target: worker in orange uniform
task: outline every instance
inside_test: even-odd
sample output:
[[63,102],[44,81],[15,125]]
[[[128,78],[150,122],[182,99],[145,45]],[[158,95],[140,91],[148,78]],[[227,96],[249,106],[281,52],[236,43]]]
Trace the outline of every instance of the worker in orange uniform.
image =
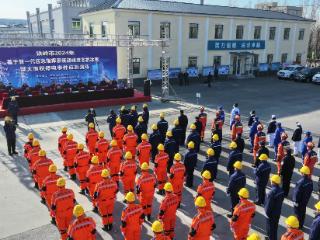
[[99,135],[97,131],[95,130],[95,126],[92,122],[88,124],[89,130],[86,134],[86,145],[89,150],[89,153],[92,155],[96,154],[95,153],[95,149],[96,143],[98,140]]
[[204,107],[201,107],[200,109],[200,113],[198,117],[199,117],[199,121],[201,122],[202,126],[200,134],[201,140],[203,143],[205,132],[207,121],[207,113],[204,112],[205,108],[204,110]]
[[[85,194],[87,186],[87,183],[86,174],[90,166],[91,156],[87,151],[84,151],[84,145],[82,144],[78,144],[77,148],[78,150],[74,160],[74,165],[76,172],[77,177],[80,183],[80,187],[81,191],[80,192],[81,194]],[[90,122],[89,126],[91,124]]]
[[167,163],[169,159],[169,155],[164,151],[164,146],[163,144],[159,144],[157,148],[158,149],[158,153],[155,158],[155,174],[157,178],[158,188],[158,189],[157,193],[161,195],[165,194],[164,193],[164,186],[167,181]]
[[127,207],[122,211],[121,218],[121,224],[122,222],[121,231],[125,240],[140,240],[141,238],[141,226],[144,221],[145,216],[144,215],[143,210],[140,204],[135,204],[135,196],[133,192],[128,192],[125,196],[125,202],[127,203]]
[[202,173],[202,177],[203,181],[198,187],[197,190],[197,196],[203,196],[206,202],[206,209],[212,211],[211,204],[211,202],[214,196],[215,192],[215,187],[213,183],[213,182],[210,181],[211,177],[211,175],[210,171],[206,170]]
[[88,217],[85,215],[83,207],[80,205],[76,205],[73,210],[73,214],[76,218],[77,219],[73,220],[69,226],[67,234],[68,234],[68,240],[96,240],[96,224],[94,220],[90,217]]
[[41,188],[44,178],[51,174],[49,172],[49,166],[54,163],[53,162],[52,160],[47,158],[46,156],[46,152],[44,150],[40,150],[39,153],[39,159],[33,164],[32,169],[32,173],[35,184],[35,187],[41,189]]
[[309,177],[311,178],[313,171],[314,167],[318,160],[317,153],[313,150],[314,146],[313,142],[309,142],[308,144],[307,142],[307,151],[304,157],[304,165],[309,167],[310,171],[310,173]]
[[87,188],[89,192],[89,197],[90,195],[93,204],[94,210],[96,213],[98,209],[96,207],[96,202],[94,198],[94,193],[96,185],[96,184],[102,180],[101,173],[103,169],[103,165],[99,165],[99,157],[97,156],[93,156],[91,159],[91,165],[89,169],[86,174],[87,182]]
[[51,203],[52,194],[58,190],[58,188],[56,184],[58,179],[62,177],[61,176],[56,174],[57,170],[57,166],[53,164],[51,164],[48,169],[50,174],[46,177],[45,177],[43,181],[40,189],[41,191],[41,198],[42,198],[41,202],[46,204],[50,211]]
[[119,116],[116,120],[116,125],[113,129],[113,138],[117,141],[118,145],[118,147],[122,149],[123,145],[123,138],[126,132],[126,128],[121,124],[121,119]]
[[139,163],[141,166],[145,161],[148,165],[150,160],[151,155],[151,151],[152,147],[150,143],[148,141],[148,135],[145,133],[144,132],[141,136],[141,138],[142,142],[137,146],[137,152]]
[[261,124],[260,123],[257,127],[257,132],[254,137],[253,155],[253,164],[257,163],[256,162],[257,154],[260,147],[260,143],[265,143],[266,141],[266,135],[263,131],[263,125]]
[[123,146],[123,151],[126,152],[130,151],[134,157],[136,154],[136,150],[138,138],[137,134],[133,132],[133,126],[131,125],[130,124],[127,128],[127,134],[125,134],[123,138],[123,142],[124,148]]
[[153,222],[152,227],[151,227],[154,234],[154,238],[153,236],[152,240],[170,240],[171,238],[165,235],[163,231],[164,231],[163,228],[163,224],[158,220],[157,220]]
[[294,216],[289,216],[286,220],[285,222],[287,226],[287,232],[282,235],[281,240],[304,240],[304,233],[299,228],[299,220]]
[[135,179],[137,171],[137,166],[131,152],[126,152],[125,155],[125,161],[121,163],[120,170],[120,176],[123,187],[124,193],[131,192],[129,191],[133,192],[134,190]]
[[287,140],[288,136],[284,131],[281,135],[281,141],[278,145],[276,158],[277,164],[278,175],[280,175],[282,163],[282,161],[284,158],[286,154],[286,150],[290,148],[290,144]]
[[149,167],[148,163],[144,162],[141,166],[141,174],[136,180],[136,190],[138,197],[139,200],[144,211],[144,215],[147,216],[148,221],[152,220],[151,219],[152,207],[155,189],[156,187],[156,178],[153,174],[149,172]]
[[213,230],[216,228],[213,212],[207,208],[206,201],[204,197],[200,196],[198,196],[195,201],[195,206],[197,207],[198,211],[197,215],[192,219],[192,222],[190,230],[188,237],[188,240],[209,240]]
[[175,236],[174,231],[176,223],[176,212],[180,202],[178,196],[173,193],[173,187],[171,183],[168,182],[164,185],[165,195],[160,205],[159,212],[159,218],[163,223],[164,231],[165,235],[169,236],[172,240]]
[[100,131],[98,137],[99,137],[98,141],[97,141],[95,146],[96,156],[100,157],[99,158],[99,164],[103,165],[103,167],[106,163],[108,150],[109,148],[109,143],[105,138],[104,139],[105,135],[103,131]]
[[68,134],[66,144],[65,142],[63,155],[64,159],[64,166],[67,167],[68,171],[69,174],[71,179],[74,180],[76,179],[76,174],[74,166],[74,159],[77,153],[77,146],[78,146],[77,142],[73,141],[73,136],[72,134]]
[[36,139],[34,139],[32,143],[32,149],[29,151],[27,159],[29,166],[30,172],[32,172],[32,167],[35,162],[39,159],[39,152],[41,149],[41,147],[39,141]]
[[186,169],[183,163],[181,163],[182,157],[180,153],[176,153],[174,156],[174,163],[170,169],[170,183],[172,184],[174,192],[178,197],[179,199],[179,206],[182,200],[182,194],[183,188],[184,178],[186,174]]
[[243,132],[243,124],[242,124],[240,119],[240,115],[236,115],[235,117],[235,121],[232,126],[231,131],[231,137],[233,142],[236,138],[237,134],[242,134]]
[[111,178],[109,170],[105,169],[103,169],[101,173],[102,181],[96,184],[96,186],[94,194],[94,199],[96,200],[99,213],[102,218],[102,223],[104,226],[104,230],[109,231],[111,231],[113,226],[113,214],[114,206],[116,199],[116,195],[118,191],[118,186],[116,182]]
[[70,223],[72,219],[72,214],[74,206],[76,202],[74,193],[71,189],[67,189],[65,188],[66,182],[64,178],[59,178],[57,181],[57,185],[58,189],[54,194],[53,192],[51,203],[51,215],[53,219],[53,222],[56,222],[57,227],[61,235],[61,240],[66,240],[67,238],[67,230]]
[[111,148],[108,150],[107,159],[107,167],[109,168],[110,174],[113,180],[118,184],[119,180],[120,165],[123,157],[123,151],[117,146],[117,142],[116,140],[112,140],[110,143]]
[[246,188],[242,188],[238,193],[240,200],[240,201],[236,206],[230,221],[230,226],[232,231],[234,235],[234,239],[237,240],[242,240],[247,238],[252,219],[254,217],[256,208],[255,204],[249,201],[249,192]]
[[29,133],[28,136],[28,140],[24,145],[24,156],[27,160],[28,154],[32,149],[32,145],[34,138],[34,137],[33,133]]
[[62,133],[63,134],[59,137],[58,142],[58,149],[61,155],[62,156],[63,156],[64,148],[65,144],[67,140],[67,130],[69,130],[65,127],[63,127],[61,131]]

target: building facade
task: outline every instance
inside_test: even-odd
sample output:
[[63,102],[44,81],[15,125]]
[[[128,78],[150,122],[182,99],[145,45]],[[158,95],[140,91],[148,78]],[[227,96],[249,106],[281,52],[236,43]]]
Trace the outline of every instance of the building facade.
[[[166,50],[169,57],[169,64],[171,68],[181,68],[196,67],[200,69],[207,66],[220,65],[230,65],[230,74],[237,75],[248,74],[248,66],[252,63],[256,66],[260,63],[305,63],[306,61],[310,29],[313,21],[300,17],[278,12],[253,9],[236,8],[197,4],[192,4],[164,1],[132,0],[122,0],[114,1],[110,0],[98,6],[87,10],[81,13],[84,33],[91,36],[126,35],[129,31],[135,37],[145,37],[151,39],[170,39],[170,47]],[[161,68],[161,62],[162,52],[161,48],[138,48],[134,48],[133,68],[134,78],[146,78],[148,70]],[[127,77],[127,48],[118,48],[118,74],[120,79]]]
[[277,11],[285,13],[302,17],[303,13],[303,7],[291,6],[282,6],[278,5],[278,2],[263,2],[265,3],[260,3],[255,5],[255,8],[264,10]]

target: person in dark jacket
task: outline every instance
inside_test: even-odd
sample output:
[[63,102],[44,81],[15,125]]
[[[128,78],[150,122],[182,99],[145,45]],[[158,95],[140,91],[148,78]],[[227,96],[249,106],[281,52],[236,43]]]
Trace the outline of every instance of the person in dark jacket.
[[266,192],[266,188],[269,178],[271,171],[271,167],[269,163],[267,162],[268,158],[269,157],[265,154],[262,154],[259,159],[260,159],[261,163],[259,165],[254,171],[256,187],[257,197],[255,203],[256,205],[260,205],[264,204]]
[[275,132],[277,127],[276,124],[277,124],[276,120],[276,116],[274,115],[272,115],[271,120],[268,124],[267,133],[269,144],[268,146],[271,147],[273,147],[274,142]]
[[216,158],[215,157],[215,151],[211,148],[210,147],[207,151],[206,161],[205,162],[203,166],[202,173],[206,170],[207,170],[211,173],[211,177],[210,182],[211,182],[216,179],[217,175],[218,166],[218,162]]
[[299,221],[299,228],[302,229],[304,224],[306,209],[308,203],[312,193],[313,189],[313,183],[311,178],[310,177],[310,170],[307,166],[303,166],[300,170],[300,172],[303,176],[296,184],[293,195],[294,209],[295,214],[297,217]]
[[182,86],[183,86],[183,84],[184,74],[180,71],[178,74],[179,85]]
[[200,134],[198,135],[201,135],[202,127],[202,122],[201,124],[200,120],[198,116],[196,117],[195,118],[195,122],[194,123],[196,127],[196,131]]
[[[222,140],[222,126],[221,128],[219,123],[216,123],[215,126],[215,128],[210,131],[212,131],[211,135],[214,136],[216,133],[219,137],[221,143]],[[212,143],[212,140],[211,141]]]
[[126,106],[122,106],[120,110],[120,112],[119,116],[121,119],[121,123],[126,129],[131,123],[131,116],[129,110],[124,107]]
[[130,116],[130,120],[131,120],[129,125],[130,125],[134,126],[132,127],[135,128],[138,122],[138,118],[139,116],[136,109],[138,108],[136,106],[132,106],[129,114]]
[[229,146],[231,150],[231,153],[230,151],[227,163],[227,171],[229,172],[229,176],[231,176],[234,172],[234,166],[235,162],[240,161],[241,163],[242,159],[242,153],[237,150],[237,144],[235,142],[231,142]]
[[237,145],[237,150],[239,150],[239,152],[243,153],[245,146],[245,142],[243,138],[242,139],[242,135],[241,133],[237,133],[237,135],[235,141]]
[[187,138],[186,143],[188,144],[191,140],[194,144],[195,146],[194,150],[195,148],[195,150],[197,154],[200,150],[200,144],[201,140],[200,135],[196,129],[196,128],[195,124],[191,124],[190,127],[191,131]]
[[164,144],[165,152],[169,155],[169,159],[167,163],[167,172],[170,173],[170,169],[173,164],[174,159],[174,155],[177,153],[178,153],[177,147],[178,145],[175,140],[174,141],[173,135],[171,131],[167,131],[166,135],[167,137]]
[[156,156],[158,152],[157,148],[158,146],[161,142],[161,137],[156,124],[153,124],[151,128],[152,128],[153,132],[150,134],[149,139],[149,143],[150,143],[152,147],[151,152],[152,158],[152,162],[154,162],[155,156]]
[[189,75],[187,71],[184,73],[184,82],[185,86],[189,85]]
[[158,130],[160,134],[161,138],[161,142],[164,143],[166,137],[166,133],[168,130],[168,123],[165,119],[165,115],[162,111],[162,113],[160,113],[160,119],[157,124]]
[[96,114],[95,110],[92,108],[90,108],[87,113],[85,117],[85,121],[87,122],[88,130],[90,129],[89,126],[90,122],[91,123],[95,124],[95,120]]
[[315,206],[316,210],[315,217],[310,228],[309,239],[310,240],[319,240],[320,238],[320,200]]
[[298,121],[296,124],[297,126],[292,136],[292,140],[294,143],[294,149],[293,154],[294,156],[298,156],[298,154],[300,151],[301,147],[302,133],[303,133],[301,124]]
[[12,117],[13,123],[16,125],[18,125],[18,118],[17,118],[19,110],[19,106],[17,101],[15,97],[13,96],[8,104],[7,110],[8,114]]
[[187,187],[192,188],[193,184],[194,170],[197,164],[198,158],[197,153],[194,148],[195,148],[195,146],[194,142],[190,141],[188,144],[188,151],[185,156],[184,160],[184,164],[186,169],[186,185]]
[[286,150],[286,154],[282,161],[283,163],[281,169],[280,174],[282,177],[282,183],[283,181],[282,187],[284,192],[284,196],[287,197],[290,189],[290,185],[293,172],[295,165],[295,159],[292,155],[291,149]]
[[179,146],[184,145],[184,142],[181,141],[183,141],[182,137],[183,131],[179,123],[178,119],[177,118],[174,122],[174,126],[171,131],[172,131],[173,137],[177,144],[177,149],[179,153]]
[[210,71],[207,77],[207,79],[208,87],[211,88],[211,84],[213,77]]
[[109,125],[110,136],[114,135],[113,134],[113,129],[116,124],[117,115],[116,114],[113,109],[112,111],[111,109],[110,113],[107,118],[107,122]]
[[186,137],[186,133],[188,124],[188,117],[184,114],[184,110],[180,110],[180,115],[178,119],[179,123],[180,127],[181,125],[182,131],[182,139],[180,143],[180,146],[184,146]]
[[264,207],[267,218],[266,217],[267,225],[266,223],[267,229],[267,235],[269,240],[277,240],[277,233],[279,220],[281,215],[281,211],[284,198],[284,193],[281,187],[280,186],[281,182],[281,178],[277,175],[274,175],[270,178],[271,182],[271,190],[267,195]]
[[234,166],[235,171],[230,177],[227,189],[227,194],[230,198],[231,202],[231,212],[227,215],[229,218],[233,216],[234,207],[238,204],[240,200],[238,194],[241,188],[244,188],[246,184],[246,178],[245,174],[241,171],[242,169],[242,164],[240,161],[236,161],[238,162],[235,162],[233,168]]
[[11,157],[14,154],[18,154],[15,149],[16,145],[16,132],[15,134],[16,128],[15,123],[10,116],[6,116],[4,120],[4,129],[6,137],[7,143],[8,153]]
[[281,135],[284,131],[280,122],[278,122],[276,123],[277,127],[275,133],[273,144],[275,155],[275,161],[277,158],[278,144],[281,143]]
[[259,148],[257,152],[257,156],[254,164],[253,167],[258,167],[260,163],[259,157],[263,154],[265,154],[269,157],[270,156],[269,153],[269,149],[265,146],[265,142],[264,141],[260,141],[262,142],[259,142]]
[[134,130],[138,137],[138,138],[137,142],[140,143],[141,143],[142,140],[141,139],[142,134],[145,133],[147,134],[147,126],[142,117],[140,117],[142,116],[138,117],[138,124]]
[[255,110],[252,110],[250,113],[250,115],[248,119],[248,126],[250,129],[252,125],[253,125],[255,117],[256,117],[256,113]]

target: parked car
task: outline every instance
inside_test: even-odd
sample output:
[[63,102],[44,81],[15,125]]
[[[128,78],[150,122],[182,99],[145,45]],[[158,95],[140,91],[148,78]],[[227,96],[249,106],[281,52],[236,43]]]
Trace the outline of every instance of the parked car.
[[283,69],[278,71],[277,73],[278,79],[284,79],[288,80],[293,79],[293,74],[297,71],[301,71],[304,67],[300,65],[290,65],[288,66]]
[[320,84],[320,73],[318,73],[314,75],[312,79],[312,82],[316,84]]
[[295,81],[304,82],[311,82],[314,75],[318,73],[320,73],[320,68],[318,67],[314,68],[310,68],[306,67],[300,71],[294,73],[294,79]]

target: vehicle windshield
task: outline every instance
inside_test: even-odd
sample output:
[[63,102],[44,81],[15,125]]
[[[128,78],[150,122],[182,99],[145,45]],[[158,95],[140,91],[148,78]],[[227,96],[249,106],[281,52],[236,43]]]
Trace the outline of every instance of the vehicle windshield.
[[306,74],[308,74],[310,72],[310,68],[305,68],[301,70],[301,73]]
[[293,67],[285,67],[284,70],[293,71],[296,69]]

